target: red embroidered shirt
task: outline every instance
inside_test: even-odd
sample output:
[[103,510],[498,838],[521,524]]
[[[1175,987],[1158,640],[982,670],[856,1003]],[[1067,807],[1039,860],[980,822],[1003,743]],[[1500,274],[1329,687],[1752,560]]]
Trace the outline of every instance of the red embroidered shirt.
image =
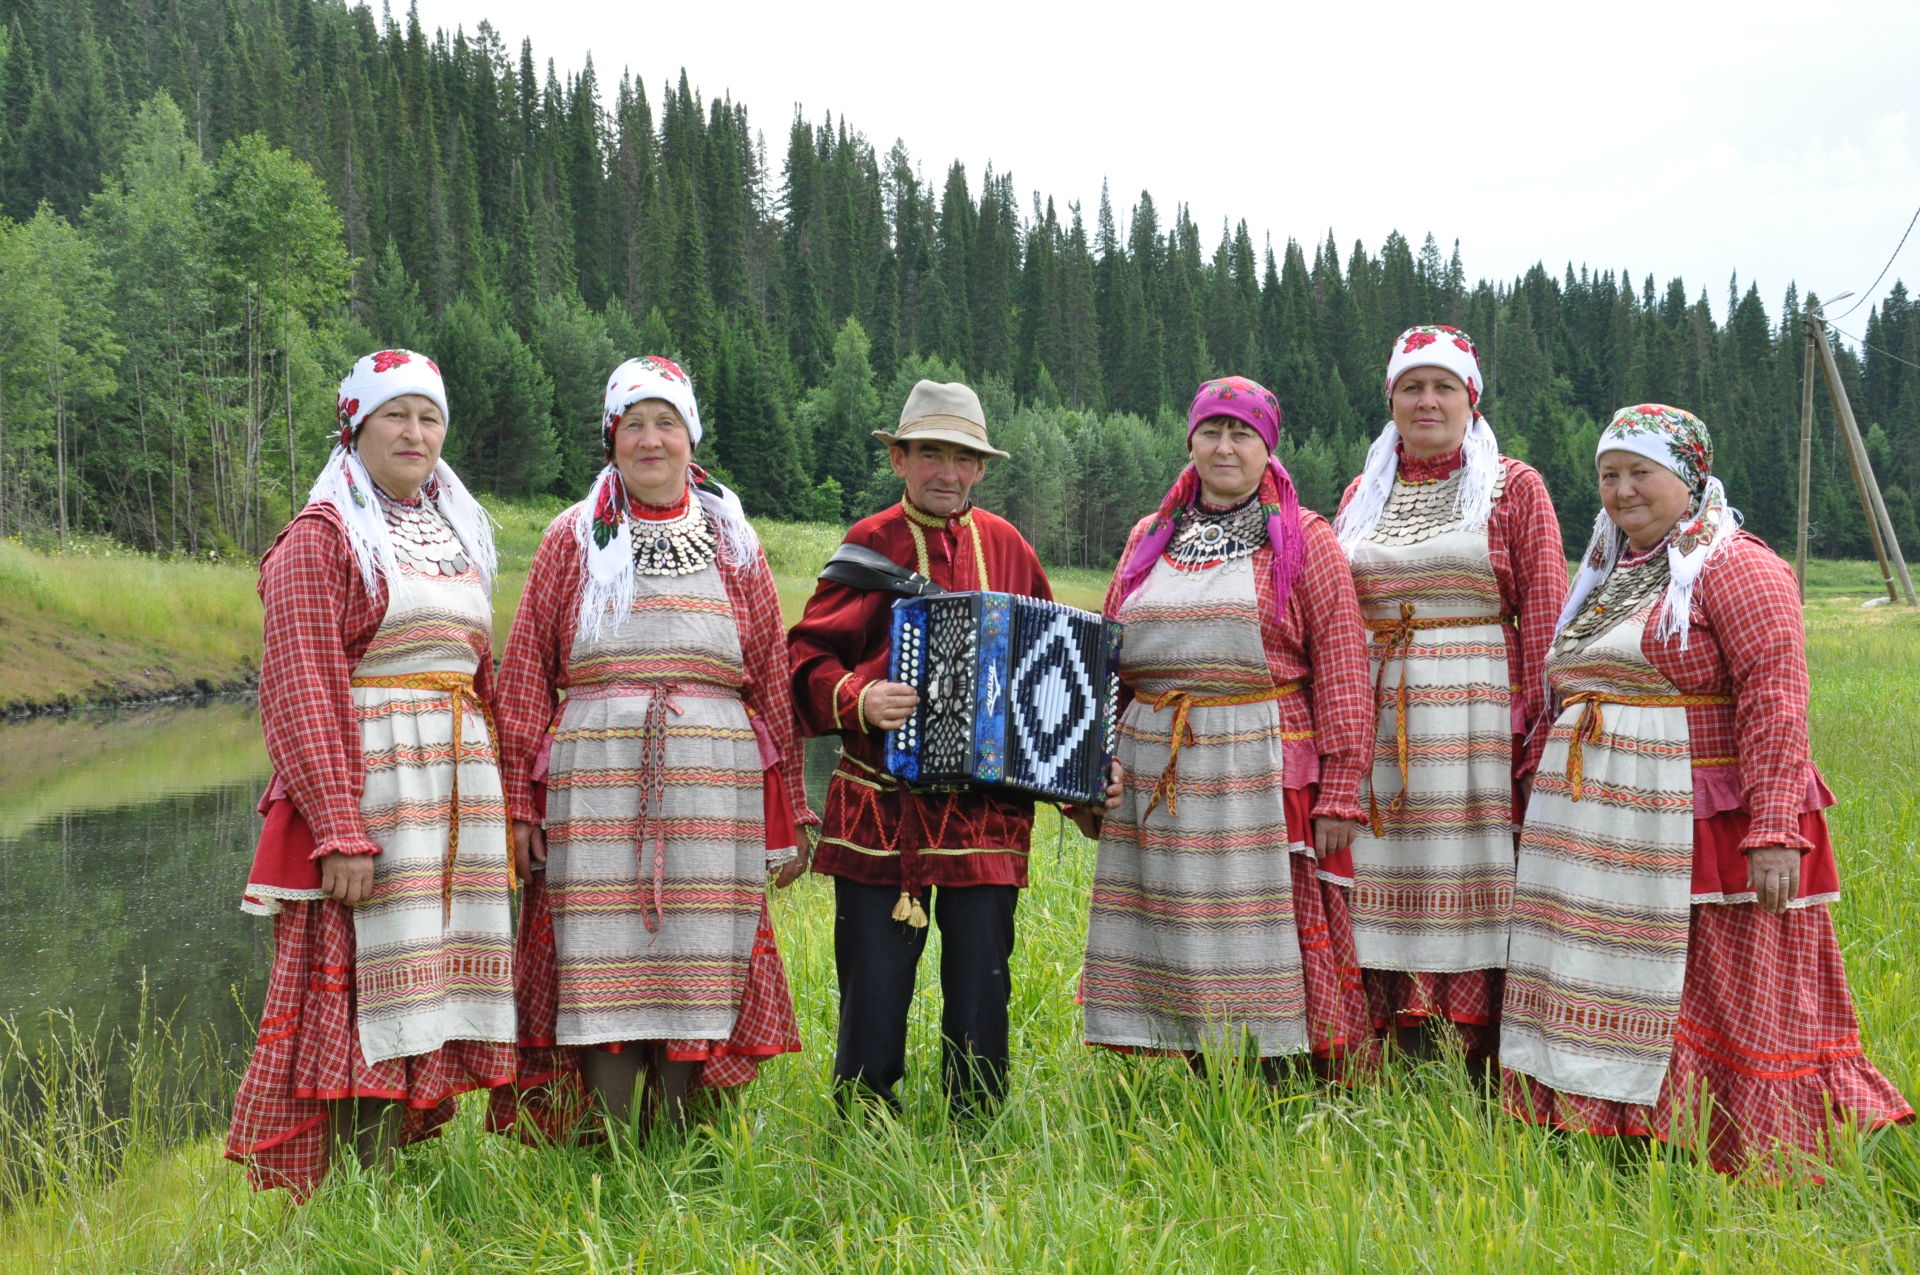
[[[887,677],[892,596],[821,580],[787,639],[794,706],[806,735],[840,734],[843,754],[830,785],[813,868],[820,872],[878,885],[902,884],[902,852],[906,852],[908,886],[996,884],[1026,885],[1033,801],[1003,789],[920,796],[895,783],[884,771],[884,732],[870,729],[861,710],[863,691]],[[987,590],[1051,599],[1051,587],[1031,546],[1006,520],[979,508],[942,520],[901,503],[855,524],[844,538],[916,570],[950,591]]]

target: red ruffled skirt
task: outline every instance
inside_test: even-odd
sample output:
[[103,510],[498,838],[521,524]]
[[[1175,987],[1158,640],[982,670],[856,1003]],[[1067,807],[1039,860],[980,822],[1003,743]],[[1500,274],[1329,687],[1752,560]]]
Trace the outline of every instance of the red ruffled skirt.
[[[526,1142],[569,1138],[587,1106],[576,1047],[556,1045],[558,970],[545,872],[535,872],[523,891],[515,968],[515,994],[520,1036],[518,1081],[493,1092],[487,1126],[496,1133],[516,1132]],[[764,900],[739,1012],[731,1035],[724,1041],[682,1040],[627,1042],[595,1047],[616,1053],[628,1048],[663,1048],[669,1060],[699,1062],[690,1085],[694,1090],[736,1088],[755,1079],[762,1059],[801,1050],[797,1018]]]
[[[1750,902],[1693,906],[1680,1013],[1669,1070],[1653,1105],[1620,1103],[1559,1092],[1525,1075],[1509,1072],[1502,1077],[1502,1106],[1517,1119],[1602,1136],[1649,1136],[1697,1150],[1720,1172],[1738,1173],[1754,1167],[1773,1180],[1807,1176],[1829,1158],[1828,1134],[1840,1122],[1865,1130],[1913,1119],[1913,1108],[1865,1056],[1841,954],[1826,904],[1809,904],[1776,918]],[[1749,822],[1743,812],[1724,812],[1696,822],[1696,892],[1701,889],[1700,861],[1732,864]],[[1814,811],[1802,816],[1802,831],[1815,845],[1803,858],[1803,895],[1816,897],[1837,888],[1824,818]],[[1730,866],[1716,875],[1729,895],[1745,887]]]
[[[1352,860],[1346,851],[1317,863],[1311,855],[1289,852],[1291,888],[1305,987],[1307,1034],[1316,1071],[1326,1078],[1348,1080],[1377,1066],[1380,1049],[1371,1029],[1343,886],[1321,879],[1320,871],[1351,880]],[[1313,844],[1311,810],[1317,797],[1317,785],[1283,788],[1286,832],[1290,842]],[[1099,1045],[1120,1053],[1164,1055],[1177,1052],[1125,1046]]]
[[274,921],[274,955],[256,1046],[237,1093],[225,1154],[245,1164],[254,1189],[281,1187],[305,1201],[330,1169],[334,1140],[328,1119],[332,1102],[348,1099],[384,1099],[405,1104],[400,1145],[432,1136],[455,1114],[455,1097],[466,1091],[504,1086],[513,1079],[515,1047],[503,1042],[454,1041],[428,1053],[370,1064],[364,1059],[356,1029],[354,1006],[354,929],[351,909],[331,900],[286,902]]

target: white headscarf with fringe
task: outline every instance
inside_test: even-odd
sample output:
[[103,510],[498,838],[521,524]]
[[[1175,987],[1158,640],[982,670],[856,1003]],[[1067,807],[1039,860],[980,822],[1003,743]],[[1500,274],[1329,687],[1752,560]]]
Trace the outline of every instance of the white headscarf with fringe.
[[[585,560],[580,620],[594,634],[601,632],[610,616],[624,616],[632,605],[635,587],[631,516],[626,487],[613,458],[613,437],[627,408],[645,399],[659,399],[671,405],[686,424],[692,444],[697,448],[704,433],[690,377],[679,365],[661,356],[644,356],[623,362],[610,376],[605,389],[603,417],[603,445],[607,461],[583,500],[570,511]],[[759,555],[759,542],[735,493],[707,475],[698,465],[689,465],[687,483],[717,527],[720,556],[731,566],[747,566]]]
[[[1390,405],[1394,383],[1409,369],[1426,366],[1440,367],[1456,375],[1467,388],[1472,417],[1462,443],[1463,473],[1457,490],[1455,507],[1463,530],[1476,531],[1486,527],[1499,472],[1498,443],[1487,419],[1477,410],[1485,385],[1471,338],[1459,329],[1444,325],[1423,325],[1407,329],[1396,341],[1383,385]],[[1342,547],[1349,557],[1372,533],[1390,497],[1398,468],[1399,431],[1390,419],[1369,448],[1358,490],[1333,524]]]
[[[1669,572],[1662,613],[1654,630],[1656,638],[1678,637],[1681,650],[1687,648],[1690,631],[1692,592],[1699,575],[1714,555],[1732,541],[1742,522],[1741,513],[1727,503],[1723,485],[1712,473],[1712,443],[1705,423],[1684,410],[1661,404],[1649,403],[1618,410],[1598,440],[1595,457],[1617,450],[1639,455],[1679,476],[1693,494],[1689,505],[1669,534],[1666,549]],[[1597,516],[1579,573],[1570,589],[1556,626],[1556,637],[1580,612],[1588,598],[1616,567],[1628,541],[1603,508]]]
[[[373,482],[354,444],[365,418],[393,398],[410,393],[426,397],[440,409],[443,420],[450,424],[443,378],[436,364],[427,356],[408,350],[381,350],[360,358],[340,384],[337,410],[338,438],[310,491],[307,504],[328,504],[338,511],[366,588],[372,594],[394,566],[394,550]],[[460,541],[490,596],[497,570],[497,555],[490,518],[443,459],[422,486],[422,495],[434,503]]]

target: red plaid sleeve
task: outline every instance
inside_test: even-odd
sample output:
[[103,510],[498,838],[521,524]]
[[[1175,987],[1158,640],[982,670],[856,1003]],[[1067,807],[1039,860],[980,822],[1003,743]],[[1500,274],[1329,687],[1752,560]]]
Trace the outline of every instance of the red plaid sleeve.
[[370,598],[339,526],[328,511],[308,509],[287,526],[262,562],[258,588],[264,608],[259,704],[266,747],[276,771],[314,835],[316,859],[325,854],[377,854],[380,847],[366,835],[359,810],[365,771],[350,684],[352,668],[368,644],[384,609],[384,596]]
[[[733,606],[748,682],[744,699],[771,733],[786,775],[797,777],[805,759],[787,676],[787,642],[777,589],[764,553],[757,553],[753,563],[743,568],[731,568],[722,561],[722,574]],[[794,820],[797,825],[818,824],[819,818],[807,804],[804,783],[788,782],[785,786],[790,798]]]
[[1318,514],[1302,512],[1306,552],[1304,566],[1288,605],[1290,624],[1299,634],[1307,673],[1317,752],[1321,755],[1321,776],[1313,816],[1359,820],[1363,815],[1356,801],[1361,780],[1371,763],[1374,711],[1366,641],[1351,571],[1328,522]]
[[[1121,554],[1110,581],[1103,603],[1102,614],[1110,619],[1118,619],[1119,609],[1124,599],[1121,595],[1121,584],[1126,565],[1130,560],[1136,547],[1153,521],[1153,515],[1149,515],[1136,523]],[[1116,713],[1124,713],[1134,698],[1134,690],[1123,679],[1120,686]]]
[[1515,627],[1517,649],[1509,654],[1510,677],[1520,686],[1529,745],[1516,760],[1516,779],[1532,774],[1548,733],[1540,725],[1547,708],[1545,663],[1569,583],[1558,520],[1548,490],[1537,471],[1522,462],[1502,457],[1506,470],[1504,490],[1490,517],[1488,531],[1491,564],[1501,591],[1504,614]]
[[[1810,700],[1802,615],[1797,584],[1789,566],[1759,539],[1741,532],[1707,564],[1694,588],[1695,613],[1687,650],[1680,650],[1677,639],[1646,639],[1647,656],[1686,694],[1731,692],[1736,699],[1730,714],[1750,826],[1741,849],[1786,845],[1803,851],[1812,848],[1798,828],[1811,768],[1806,719]],[[1724,721],[1727,709],[1688,710],[1696,754],[1714,751],[1715,719]]]
[[550,524],[532,564],[501,661],[493,702],[500,739],[501,776],[511,820],[533,823],[539,821],[530,789],[534,765],[554,712],[558,691],[565,683],[565,664],[576,630],[584,566],[570,510]]

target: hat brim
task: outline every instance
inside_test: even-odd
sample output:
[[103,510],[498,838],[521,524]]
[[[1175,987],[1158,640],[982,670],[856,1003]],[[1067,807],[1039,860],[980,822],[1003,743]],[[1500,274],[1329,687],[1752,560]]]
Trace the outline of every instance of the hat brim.
[[955,429],[930,426],[919,428],[904,427],[895,433],[882,430],[871,431],[872,437],[890,445],[902,445],[917,440],[944,442],[962,447],[988,457],[1010,459],[1010,453],[995,448],[980,439]]

